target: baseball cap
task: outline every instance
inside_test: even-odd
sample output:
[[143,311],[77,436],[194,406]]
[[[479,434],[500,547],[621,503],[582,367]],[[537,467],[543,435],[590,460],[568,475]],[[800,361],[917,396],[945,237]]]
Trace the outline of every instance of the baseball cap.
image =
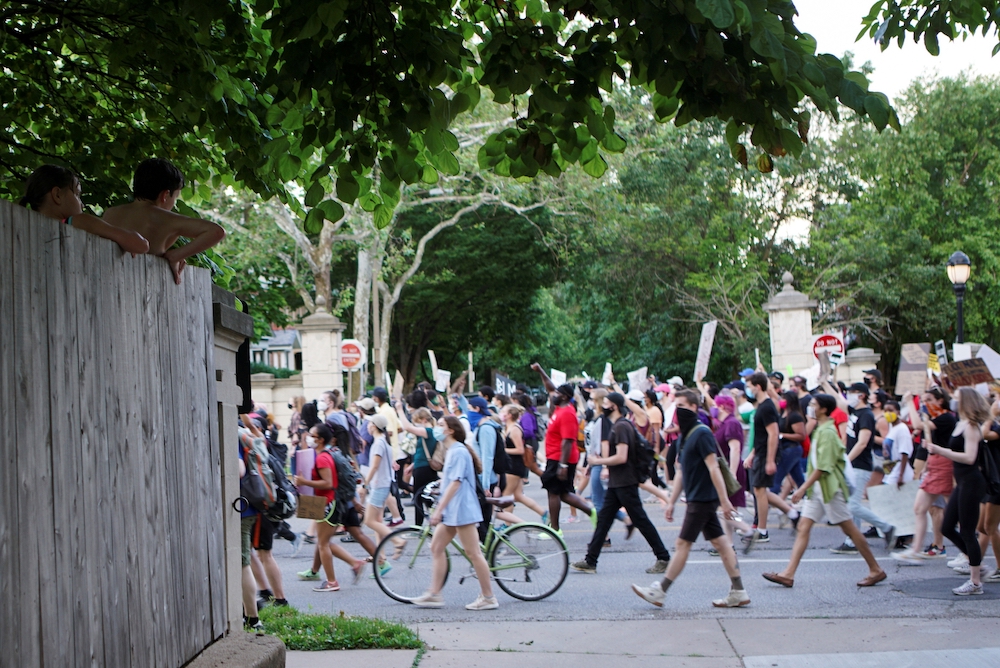
[[607,395],[608,400],[615,404],[618,408],[620,412],[624,412],[625,398],[621,394],[616,392],[613,392]]
[[573,398],[575,391],[573,386],[567,383],[559,386],[556,390],[558,393],[563,395],[569,398]]
[[667,385],[678,386],[684,386],[684,380],[678,376],[674,376],[667,380]]
[[365,411],[370,411],[375,410],[376,406],[374,400],[369,397],[365,397],[353,403],[360,408]]
[[485,414],[488,410],[489,406],[488,402],[481,397],[477,396],[468,400],[469,406],[477,408],[480,412]]
[[751,376],[755,373],[754,369],[750,368],[745,368],[739,374],[741,378],[745,378]]
[[779,381],[783,382],[785,378],[783,373],[779,371],[772,371],[769,375],[769,377],[773,378],[777,378]]
[[669,384],[665,383],[661,383],[654,388],[654,392],[662,392],[666,393],[670,392],[673,388]]
[[745,383],[741,380],[736,380],[724,386],[724,389],[737,389],[741,391],[745,391]]
[[867,385],[862,382],[854,382],[848,389],[849,391],[863,394],[867,395],[870,391]]
[[644,395],[642,391],[637,389],[633,389],[626,394],[627,398],[635,402],[640,403],[644,400]]
[[388,393],[385,387],[377,386],[371,392],[372,396],[377,398],[384,402],[389,400]]
[[874,377],[877,382],[881,383],[883,379],[881,372],[877,369],[873,369],[865,370],[863,373]]
[[387,419],[384,415],[376,414],[369,417],[368,420],[378,428],[378,429],[383,431],[387,429],[388,425]]
[[581,384],[581,388],[589,390],[598,388],[598,383],[591,379],[589,379]]

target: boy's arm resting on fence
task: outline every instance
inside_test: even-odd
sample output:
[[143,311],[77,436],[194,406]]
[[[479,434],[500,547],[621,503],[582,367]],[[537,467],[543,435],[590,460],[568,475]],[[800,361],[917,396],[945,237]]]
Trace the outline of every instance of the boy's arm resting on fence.
[[125,251],[134,255],[147,253],[149,249],[149,242],[139,233],[114,226],[95,216],[88,214],[80,214],[72,216],[72,226],[86,232],[115,242]]
[[179,247],[169,249],[162,256],[169,264],[177,284],[181,283],[181,275],[187,258],[215,246],[225,238],[226,233],[220,225],[212,222],[176,214],[172,214],[170,221],[173,230],[177,235],[190,239],[189,243]]

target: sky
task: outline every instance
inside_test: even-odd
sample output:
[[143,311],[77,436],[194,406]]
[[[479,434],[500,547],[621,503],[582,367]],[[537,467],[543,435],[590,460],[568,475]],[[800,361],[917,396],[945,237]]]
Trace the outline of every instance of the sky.
[[818,39],[817,52],[840,56],[847,51],[855,53],[855,68],[870,60],[876,70],[870,78],[871,90],[884,93],[893,99],[899,94],[916,78],[929,75],[954,76],[966,70],[983,75],[1000,75],[1000,53],[994,58],[991,53],[998,40],[996,36],[984,37],[980,34],[964,42],[940,40],[940,56],[934,57],[927,53],[922,43],[914,43],[910,37],[901,50],[895,40],[884,53],[867,35],[858,42],[854,41],[861,28],[861,22],[876,0],[793,0],[800,15],[795,19],[796,27]]

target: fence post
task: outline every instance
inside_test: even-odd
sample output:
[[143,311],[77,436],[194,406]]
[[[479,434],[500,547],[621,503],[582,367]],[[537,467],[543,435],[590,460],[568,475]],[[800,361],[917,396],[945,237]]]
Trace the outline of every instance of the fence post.
[[218,441],[221,467],[223,524],[225,552],[226,606],[230,632],[242,628],[240,514],[232,508],[233,501],[239,497],[238,446],[237,429],[237,407],[242,404],[243,394],[236,379],[236,354],[245,339],[253,334],[253,319],[248,315],[236,310],[234,296],[230,293],[213,286],[214,355],[216,388]]

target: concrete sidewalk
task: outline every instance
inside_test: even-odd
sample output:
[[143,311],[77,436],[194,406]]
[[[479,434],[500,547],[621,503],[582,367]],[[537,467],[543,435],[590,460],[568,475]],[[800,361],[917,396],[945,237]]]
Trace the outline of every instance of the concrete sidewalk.
[[[1000,619],[966,618],[932,619],[717,619],[711,620],[559,621],[514,622],[436,623],[419,624],[416,628],[428,648],[419,661],[420,668],[460,667],[509,668],[585,668],[589,666],[612,666],[625,658],[629,667],[642,668],[667,665],[700,668],[873,668],[877,666],[935,668],[994,668],[1000,665]],[[418,656],[416,651],[363,650],[350,652],[288,652],[287,668],[315,668],[341,665],[410,668]]]

